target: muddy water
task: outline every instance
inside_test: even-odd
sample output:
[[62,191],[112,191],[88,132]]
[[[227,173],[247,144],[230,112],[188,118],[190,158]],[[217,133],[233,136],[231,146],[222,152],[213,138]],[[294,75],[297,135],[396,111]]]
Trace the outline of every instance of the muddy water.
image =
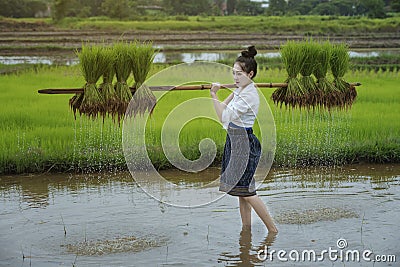
[[[0,266],[272,266],[399,266],[400,258],[400,165],[354,165],[341,168],[290,170],[274,169],[269,175],[258,192],[277,222],[280,232],[276,235],[268,235],[260,220],[254,213],[251,231],[241,229],[237,198],[226,196],[211,204],[196,208],[179,208],[161,204],[142,191],[127,173],[95,175],[58,175],[0,176]],[[177,171],[166,171],[161,174],[172,182],[194,184],[215,179],[220,171],[216,168],[211,168],[201,173],[188,175]],[[333,261],[335,254],[330,258],[321,252],[330,248],[338,251],[358,250],[361,258],[359,262],[350,258],[348,263],[344,258]],[[395,255],[397,262],[392,263],[365,262],[360,254],[369,249],[376,255]],[[313,250],[319,257],[324,256],[323,261],[315,262],[296,260],[294,252],[289,256],[290,250],[301,253],[305,250]],[[272,250],[285,250],[287,254],[278,259],[276,254],[271,254]],[[263,253],[257,253],[266,248],[273,258],[264,260]],[[340,238],[342,243],[347,241],[347,247],[339,249],[337,242]]]

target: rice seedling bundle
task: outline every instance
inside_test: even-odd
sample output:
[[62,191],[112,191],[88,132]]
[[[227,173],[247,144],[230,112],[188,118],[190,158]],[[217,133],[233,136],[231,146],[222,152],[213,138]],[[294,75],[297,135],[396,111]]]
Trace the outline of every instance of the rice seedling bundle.
[[337,44],[332,46],[332,52],[330,62],[330,66],[332,74],[334,78],[334,84],[341,94],[341,100],[338,106],[343,107],[347,107],[351,106],[356,96],[356,92],[354,87],[351,87],[349,83],[344,80],[344,76],[348,70],[350,62],[350,58],[348,50],[348,46],[344,44]]
[[316,66],[317,60],[318,44],[311,39],[299,43],[299,51],[303,57],[302,60],[303,63],[300,70],[300,74],[303,76],[300,79],[300,83],[304,91],[303,100],[304,105],[308,108],[311,107],[315,107],[320,101],[322,95],[317,87],[313,77],[311,76]]
[[[145,83],[148,74],[151,69],[156,52],[151,42],[141,43],[137,41],[130,43],[121,40],[110,47],[90,45],[82,45],[82,50],[76,53],[80,60],[80,68],[86,81],[82,93],[75,94],[70,100],[70,105],[76,119],[76,111],[94,118],[100,113],[104,118],[107,114],[111,114],[113,118],[118,117],[118,123],[123,117],[131,100],[132,108],[127,115],[143,115],[147,112],[151,114],[156,102],[156,98],[150,89]],[[287,73],[286,84],[275,84],[280,87],[272,93],[272,98],[275,103],[293,108],[313,108],[318,106],[330,109],[334,107],[350,107],[356,96],[355,87],[346,82],[343,78],[349,67],[349,59],[348,48],[345,44],[331,45],[328,41],[321,43],[310,39],[299,42],[289,41],[280,48],[281,57]],[[133,72],[135,93],[132,98],[132,93],[127,81]],[[334,77],[334,83],[330,82],[327,78],[329,66]],[[103,76],[103,82],[97,89],[96,84],[101,76]],[[115,75],[117,80],[114,87],[112,83]],[[317,78],[316,84],[312,74]]]
[[107,63],[102,55],[102,51],[103,47],[101,46],[85,44],[82,44],[82,50],[76,52],[80,62],[80,68],[86,82],[83,88],[83,93],[79,96],[75,95],[70,101],[70,105],[71,105],[75,113],[77,109],[82,115],[82,113],[92,118],[96,118],[98,114],[103,112],[103,99],[100,93],[97,88],[96,84],[101,76],[105,71],[107,67]]
[[[333,45],[328,41],[321,43],[309,39],[301,42],[289,41],[280,50],[282,60],[288,75],[286,82],[288,87],[283,87],[276,89],[272,95],[273,101],[277,104],[293,107],[305,108],[320,106],[329,110],[334,107],[341,108],[346,108],[351,106],[357,94],[354,85],[351,85],[342,78],[349,69],[349,59],[348,46],[344,44]],[[334,79],[333,83],[327,79],[328,69],[330,68]],[[317,83],[313,80],[312,73],[316,77]],[[301,78],[297,79],[300,72]]]
[[134,86],[136,90],[132,100],[133,114],[135,117],[137,114],[142,115],[147,111],[151,114],[152,111],[156,103],[156,98],[148,86],[144,83],[150,70],[152,66],[155,54],[155,50],[152,46],[151,42],[140,43],[136,41],[131,47],[130,58],[132,62],[132,71],[134,78],[135,82]]
[[113,80],[115,75],[115,55],[114,51],[112,47],[104,47],[101,52],[102,56],[107,63],[107,67],[102,75],[103,79],[103,83],[99,86],[99,90],[103,98],[103,102],[104,106],[103,111],[103,117],[108,113],[114,117],[116,114],[118,106],[118,101],[115,89],[113,84]]
[[120,41],[115,44],[113,48],[115,57],[115,69],[117,81],[115,85],[116,96],[118,103],[116,108],[116,112],[118,116],[118,122],[123,117],[127,108],[132,97],[132,94],[128,85],[127,81],[130,75],[132,68],[132,63],[130,57],[130,45],[126,42]]
[[324,41],[326,42],[321,43],[317,46],[316,57],[316,66],[313,71],[314,76],[317,78],[317,87],[321,93],[321,97],[319,103],[319,105],[328,109],[329,110],[340,102],[340,93],[337,89],[327,77],[328,72],[330,64],[331,57],[332,45],[329,41]]
[[298,78],[298,74],[302,68],[303,62],[303,56],[299,48],[301,47],[294,41],[288,41],[281,49],[280,53],[284,65],[288,75],[287,81],[287,87],[283,87],[279,88],[272,93],[272,98],[275,103],[285,104],[285,106],[290,106],[294,108],[304,106],[303,96],[305,92]]

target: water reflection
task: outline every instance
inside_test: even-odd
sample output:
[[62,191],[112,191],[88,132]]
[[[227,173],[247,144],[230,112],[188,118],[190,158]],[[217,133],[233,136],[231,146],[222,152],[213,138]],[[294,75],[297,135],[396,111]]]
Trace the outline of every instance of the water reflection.
[[[229,60],[233,61],[239,54],[235,51],[205,51],[183,52],[178,52],[173,51],[169,52],[161,52],[157,53],[154,59],[154,63],[175,63],[179,62],[186,63],[192,63],[195,61],[210,61],[214,62],[220,60]],[[41,56],[0,56],[0,63],[5,65],[24,64],[34,64],[57,65],[64,65],[69,66],[78,64],[78,58],[72,53],[70,54],[61,55]],[[380,51],[350,51],[350,57],[378,57],[382,54],[387,53],[397,53],[396,51],[388,50],[382,50]],[[259,53],[258,57],[273,58],[280,57],[280,53],[276,51],[268,51],[266,52]]]
[[[343,167],[323,167],[303,169],[272,169],[266,178],[262,186],[258,189],[259,195],[264,196],[285,195],[285,190],[292,188],[310,189],[303,194],[316,190],[320,193],[331,192],[331,188],[354,188],[351,183],[363,181],[363,183],[369,184],[368,188],[352,191],[352,194],[369,192],[375,196],[383,196],[388,195],[387,191],[393,186],[400,183],[397,165],[350,165]],[[30,208],[46,208],[56,192],[65,192],[71,194],[86,194],[93,190],[100,191],[113,191],[115,187],[139,187],[127,171],[126,173],[66,175],[53,174],[37,176],[33,175],[27,176],[0,176],[0,197],[5,198],[11,191],[18,194],[21,204]],[[196,188],[217,180],[221,169],[213,167],[197,173],[188,173],[174,169],[164,170],[160,174],[168,181],[175,184],[185,184],[189,188]],[[148,179],[149,186],[157,186],[152,179]]]
[[256,246],[253,245],[252,240],[252,233],[250,227],[243,227],[240,233],[239,242],[239,254],[233,254],[224,252],[220,254],[219,262],[224,262],[229,266],[245,267],[262,266],[266,258],[265,254],[273,244],[276,238],[277,233],[268,233],[264,240]]
[[[317,251],[331,247],[335,248],[337,239],[341,236],[348,241],[349,249],[363,250],[371,247],[375,254],[391,254],[399,256],[400,210],[400,164],[387,165],[352,165],[330,168],[288,169],[273,169],[261,187],[258,194],[267,205],[274,219],[284,216],[289,218],[278,222],[279,234],[268,234],[261,220],[253,220],[252,229],[240,229],[240,217],[236,198],[225,197],[209,205],[194,209],[175,208],[164,205],[147,196],[136,184],[129,173],[114,173],[83,175],[54,174],[21,176],[0,176],[0,246],[1,266],[30,266],[30,260],[33,266],[71,266],[76,258],[76,266],[131,266],[134,261],[136,266],[268,266],[271,260],[258,259],[259,251],[267,248],[271,251],[313,249]],[[119,253],[119,249],[93,257],[85,254],[78,257],[67,249],[68,245],[95,244],[97,249],[116,244],[129,245],[134,238],[141,241],[167,241],[159,246],[150,246],[145,250],[130,250]],[[191,175],[171,170],[160,172],[171,182],[196,185],[218,176],[219,168],[211,168],[204,172]],[[325,220],[328,213],[344,211],[353,210],[360,216],[338,216],[331,220]],[[289,266],[288,262],[274,262],[272,266]],[[193,188],[191,198],[198,198],[199,191]],[[365,262],[351,263],[351,266],[366,266]],[[29,254],[29,261],[23,259],[21,253]],[[303,218],[308,219],[307,223],[293,222]],[[337,266],[328,261],[320,266]],[[309,216],[310,211],[317,211],[313,218]],[[293,210],[298,213],[289,216]],[[208,189],[216,191],[217,187]]]
[[48,206],[49,204],[49,190],[48,183],[37,183],[34,179],[30,179],[28,176],[28,178],[24,180],[24,182],[19,184],[21,193],[22,193],[22,201],[26,203],[31,208],[44,208]]
[[70,66],[78,64],[78,59],[74,56],[73,55],[69,56],[56,56],[52,55],[54,56],[0,56],[0,63],[5,65],[26,64],[34,64],[55,65],[61,65]]
[[45,208],[49,206],[53,199],[55,194],[62,192],[73,195],[82,194],[87,194],[91,191],[96,190],[97,192],[106,191],[111,191],[116,187],[127,186],[132,187],[136,187],[136,185],[128,173],[120,173],[116,174],[99,174],[95,175],[91,174],[71,175],[54,174],[42,175],[18,176],[0,176],[0,196],[3,200],[8,198],[12,195],[14,195],[18,198],[20,203],[19,206],[21,209],[40,208]]

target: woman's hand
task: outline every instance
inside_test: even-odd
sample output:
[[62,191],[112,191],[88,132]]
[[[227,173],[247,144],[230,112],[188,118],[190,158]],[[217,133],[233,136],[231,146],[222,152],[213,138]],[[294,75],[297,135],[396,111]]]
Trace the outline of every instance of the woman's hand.
[[210,88],[210,93],[211,95],[216,94],[219,89],[220,89],[221,85],[218,83],[212,83],[211,90]]

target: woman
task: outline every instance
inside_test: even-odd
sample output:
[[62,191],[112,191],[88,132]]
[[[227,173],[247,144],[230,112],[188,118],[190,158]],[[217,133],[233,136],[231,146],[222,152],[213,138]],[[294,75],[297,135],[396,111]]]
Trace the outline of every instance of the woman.
[[233,73],[235,84],[237,89],[232,93],[221,103],[217,97],[217,92],[220,88],[220,84],[213,84],[210,92],[217,115],[224,127],[228,132],[224,149],[220,182],[220,191],[224,191],[231,195],[239,197],[239,203],[240,211],[243,227],[251,227],[251,209],[253,208],[266,226],[269,232],[277,232],[277,229],[262,200],[257,196],[255,188],[254,174],[261,154],[261,147],[258,139],[253,133],[252,128],[258,111],[259,103],[259,96],[256,88],[252,80],[257,75],[257,64],[254,58],[257,52],[254,46],[250,46],[247,51],[242,51],[240,56],[237,58],[233,67]]

